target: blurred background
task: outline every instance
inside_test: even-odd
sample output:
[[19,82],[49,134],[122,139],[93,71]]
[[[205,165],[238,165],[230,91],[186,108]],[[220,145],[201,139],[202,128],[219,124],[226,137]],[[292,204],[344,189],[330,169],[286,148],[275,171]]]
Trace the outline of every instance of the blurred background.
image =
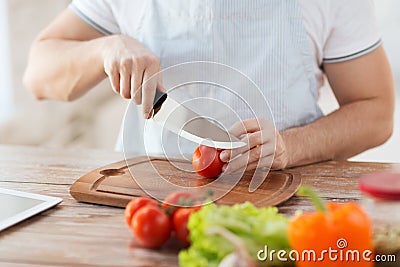
[[[124,113],[127,102],[116,95],[111,90],[107,80],[102,83],[85,96],[75,102],[67,103],[44,101],[38,102],[27,92],[22,83],[22,78],[26,63],[30,44],[38,33],[42,29],[60,12],[69,4],[70,0],[0,0],[0,144],[33,145],[52,147],[69,147],[82,148],[113,149]],[[394,72],[397,94],[397,104],[395,130],[392,137],[386,144],[357,156],[352,160],[391,162],[400,162],[400,157],[396,150],[400,147],[400,86],[400,17],[397,13],[400,9],[400,0],[376,0],[377,16],[380,24],[384,42]],[[320,104],[324,112],[328,113],[337,108],[337,103],[328,87],[321,91]]]
[[37,101],[23,86],[22,79],[27,60],[30,45],[39,32],[71,2],[67,0],[0,0],[0,84],[0,144],[37,145],[52,147],[68,147],[113,149],[124,113],[127,102],[113,93],[106,81],[77,101],[69,103],[46,101]]

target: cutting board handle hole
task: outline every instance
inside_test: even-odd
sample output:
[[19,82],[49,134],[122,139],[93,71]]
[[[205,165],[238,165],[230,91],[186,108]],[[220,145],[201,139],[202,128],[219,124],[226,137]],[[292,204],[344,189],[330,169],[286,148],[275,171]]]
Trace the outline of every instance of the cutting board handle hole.
[[108,176],[119,176],[124,174],[125,172],[119,169],[104,169],[106,170],[101,170],[100,173],[101,175]]

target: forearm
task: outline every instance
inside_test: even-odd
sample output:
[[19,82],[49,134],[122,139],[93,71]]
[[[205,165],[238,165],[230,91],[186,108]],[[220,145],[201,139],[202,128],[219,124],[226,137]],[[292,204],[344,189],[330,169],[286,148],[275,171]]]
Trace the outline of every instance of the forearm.
[[107,37],[102,37],[88,41],[78,41],[55,39],[40,40],[35,42],[31,49],[27,68],[24,77],[24,82],[27,88],[29,88],[38,99],[52,99],[68,101],[79,97],[106,77],[104,70],[101,52]]
[[336,159],[346,159],[363,151],[381,144],[389,138],[392,132],[393,123],[392,110],[392,104],[383,102],[379,99],[369,99],[346,104],[336,111],[308,125],[287,130],[281,133],[284,141],[289,159],[288,167],[297,166],[317,162]]

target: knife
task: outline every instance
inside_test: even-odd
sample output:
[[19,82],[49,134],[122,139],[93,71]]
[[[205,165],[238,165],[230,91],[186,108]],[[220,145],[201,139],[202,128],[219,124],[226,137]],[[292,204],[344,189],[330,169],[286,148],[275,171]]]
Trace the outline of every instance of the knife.
[[184,138],[193,142],[221,149],[232,149],[241,147],[247,145],[225,130],[193,111],[177,102],[165,93],[164,93],[157,89],[154,100],[153,107],[154,111],[153,116],[153,120],[167,129]]

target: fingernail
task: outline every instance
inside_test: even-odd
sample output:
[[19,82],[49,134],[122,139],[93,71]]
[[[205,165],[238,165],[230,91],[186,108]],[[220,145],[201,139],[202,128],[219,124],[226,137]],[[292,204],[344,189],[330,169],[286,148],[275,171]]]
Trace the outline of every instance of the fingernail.
[[220,157],[221,161],[226,162],[228,160],[228,156],[229,156],[227,151],[222,151],[220,155]]
[[143,113],[144,119],[151,119],[152,115],[152,111],[148,112],[145,112]]
[[146,118],[146,120],[151,118],[152,113],[151,112],[149,113],[145,113],[143,114],[144,118],[145,120]]

